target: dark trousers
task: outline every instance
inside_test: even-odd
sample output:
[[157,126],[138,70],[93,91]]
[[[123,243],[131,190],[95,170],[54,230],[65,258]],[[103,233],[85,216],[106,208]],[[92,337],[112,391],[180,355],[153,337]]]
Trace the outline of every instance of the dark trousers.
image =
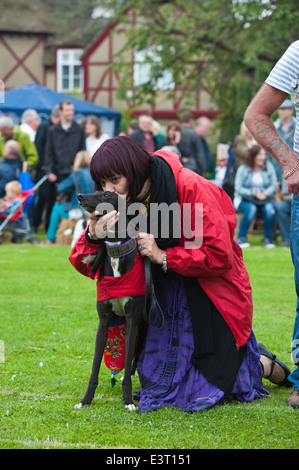
[[[56,200],[57,193],[56,188],[56,183],[52,183],[47,180],[39,187],[36,196],[36,200],[33,208],[32,219],[32,225],[35,229],[39,226],[42,221],[42,216],[45,211],[45,229],[48,229],[51,213],[54,204]],[[38,170],[35,179],[36,184],[45,174],[42,170]]]

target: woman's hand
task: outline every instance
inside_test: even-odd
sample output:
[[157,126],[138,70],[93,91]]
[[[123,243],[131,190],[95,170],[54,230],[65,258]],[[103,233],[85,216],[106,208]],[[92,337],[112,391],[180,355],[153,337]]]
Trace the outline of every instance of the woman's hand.
[[157,244],[153,235],[142,232],[140,232],[137,237],[138,248],[142,257],[147,256],[150,260],[153,263],[162,265],[163,264],[164,250],[160,249]]
[[116,210],[114,210],[100,217],[99,211],[95,211],[92,213],[90,215],[89,233],[92,239],[98,239],[102,238],[106,236],[108,230],[114,226],[118,220],[119,214]]
[[258,191],[255,193],[255,197],[260,200],[265,200],[267,198],[266,194],[262,193],[264,192]]
[[175,144],[178,144],[181,140],[181,132],[179,131],[175,131]]
[[48,176],[49,183],[50,182],[55,182],[57,181],[57,177],[54,173],[50,173]]

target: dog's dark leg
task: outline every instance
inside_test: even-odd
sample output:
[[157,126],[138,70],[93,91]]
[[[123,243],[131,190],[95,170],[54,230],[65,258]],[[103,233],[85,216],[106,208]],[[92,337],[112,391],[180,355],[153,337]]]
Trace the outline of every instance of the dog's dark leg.
[[123,401],[125,406],[128,410],[133,411],[136,409],[132,397],[132,383],[131,379],[133,358],[134,354],[137,326],[137,318],[140,316],[144,301],[143,295],[139,297],[135,297],[130,299],[125,306],[126,320],[126,325],[125,352],[125,372],[123,381],[122,385],[123,391]]
[[111,311],[111,305],[107,304],[104,302],[98,302],[97,306],[99,318],[99,323],[96,336],[95,347],[92,370],[87,389],[84,398],[74,407],[80,409],[85,405],[89,405],[92,401],[98,384],[98,378],[100,367],[106,344],[108,333],[108,328],[109,318]]

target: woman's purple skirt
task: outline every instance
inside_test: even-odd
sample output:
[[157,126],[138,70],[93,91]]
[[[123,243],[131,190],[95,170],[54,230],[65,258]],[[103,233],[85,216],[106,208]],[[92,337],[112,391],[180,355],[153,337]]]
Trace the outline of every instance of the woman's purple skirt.
[[[146,341],[139,358],[137,367],[141,388],[138,394],[139,402],[139,412],[146,412],[165,406],[179,407],[183,411],[190,412],[199,411],[209,408],[218,403],[224,396],[224,392],[209,382],[192,364],[192,358],[194,341],[189,308],[182,277],[174,273],[164,274],[157,269],[157,279],[155,283],[155,294],[163,315],[158,307],[157,318],[151,320],[151,325],[148,330]],[[262,368],[259,360],[260,356],[253,331],[247,343],[244,358],[238,373],[233,390],[233,397],[240,401],[248,402],[269,395],[262,383]]]

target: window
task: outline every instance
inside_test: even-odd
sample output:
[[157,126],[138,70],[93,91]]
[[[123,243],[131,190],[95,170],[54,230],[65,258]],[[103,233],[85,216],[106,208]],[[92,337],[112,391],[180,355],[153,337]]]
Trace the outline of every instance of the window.
[[82,53],[82,49],[57,49],[57,90],[60,92],[72,92],[76,91],[81,92],[83,91],[83,70],[81,66],[80,58]]

